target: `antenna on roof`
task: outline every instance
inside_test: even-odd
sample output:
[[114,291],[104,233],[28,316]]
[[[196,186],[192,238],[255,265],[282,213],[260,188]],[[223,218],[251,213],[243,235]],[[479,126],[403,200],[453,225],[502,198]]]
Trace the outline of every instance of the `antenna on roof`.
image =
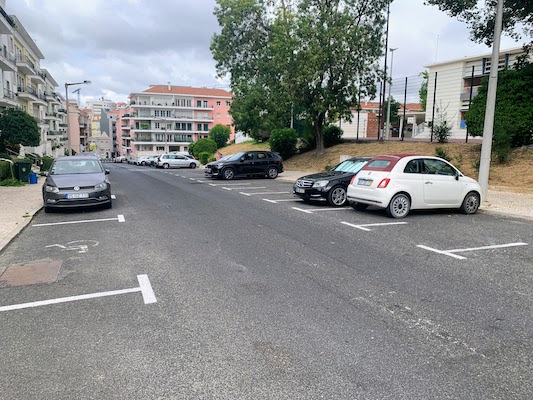
[[170,82],[166,82],[168,83],[168,90],[171,91],[172,90],[171,83]]

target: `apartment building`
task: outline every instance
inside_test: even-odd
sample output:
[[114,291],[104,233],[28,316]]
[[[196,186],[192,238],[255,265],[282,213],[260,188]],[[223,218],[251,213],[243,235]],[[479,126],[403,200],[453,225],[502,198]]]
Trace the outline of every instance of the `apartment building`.
[[[433,117],[433,104],[435,104],[435,122],[439,119],[445,120],[452,125],[451,139],[466,139],[467,129],[465,115],[469,108],[471,93],[473,98],[477,94],[482,78],[490,74],[491,68],[491,53],[478,56],[468,57],[432,64],[424,67],[428,69],[429,75],[426,114],[426,121],[431,124]],[[497,68],[500,70],[507,69],[513,66],[519,56],[524,55],[522,47],[501,51]],[[430,134],[430,129],[426,129],[426,135]],[[432,101],[435,95],[436,101]]]
[[190,144],[198,139],[208,137],[209,131],[214,125],[221,124],[229,126],[231,130],[231,137],[234,137],[233,121],[229,113],[233,94],[222,89],[199,88],[176,86],[169,85],[154,85],[142,92],[130,94],[130,105],[133,112],[127,117],[123,115],[122,120],[125,124],[129,124],[131,138],[130,145],[132,155],[138,156],[177,151],[187,151]]
[[40,62],[45,57],[16,16],[7,14],[5,10],[6,0],[0,0],[0,75],[2,86],[0,93],[0,110],[15,107],[23,110],[35,119],[40,129],[41,145],[31,148],[21,149],[21,152],[34,152],[40,154],[53,154],[62,144],[60,138],[60,126],[64,121],[66,113],[60,113],[61,105],[60,99],[55,91],[57,83],[48,71],[40,68]]

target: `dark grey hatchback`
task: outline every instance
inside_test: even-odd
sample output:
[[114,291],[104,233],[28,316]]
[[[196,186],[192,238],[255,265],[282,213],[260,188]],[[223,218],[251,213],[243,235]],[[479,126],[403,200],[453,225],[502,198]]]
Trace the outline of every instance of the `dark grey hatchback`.
[[55,159],[50,168],[42,189],[45,213],[55,209],[59,209],[79,207],[86,207],[100,205],[108,208],[112,208],[111,189],[111,185],[106,175],[110,172],[102,167],[102,163],[96,157],[78,156],[69,156]]

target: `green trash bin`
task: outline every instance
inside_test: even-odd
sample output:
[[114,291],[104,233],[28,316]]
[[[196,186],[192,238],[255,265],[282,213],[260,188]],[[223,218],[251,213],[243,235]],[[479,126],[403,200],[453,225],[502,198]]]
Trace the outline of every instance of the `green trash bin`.
[[31,170],[32,163],[28,161],[14,161],[15,178],[23,182],[29,182],[29,175],[32,171]]

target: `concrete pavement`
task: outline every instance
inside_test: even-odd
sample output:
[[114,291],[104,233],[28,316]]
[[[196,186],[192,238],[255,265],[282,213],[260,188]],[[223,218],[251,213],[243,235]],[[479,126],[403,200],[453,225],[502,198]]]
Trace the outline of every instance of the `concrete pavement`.
[[[45,178],[40,176],[38,184],[29,184],[22,187],[0,187],[0,251],[30,223],[32,218],[43,206],[42,202],[41,189]],[[533,195],[488,190],[488,200],[480,208],[480,212],[493,213],[513,217],[527,219],[533,221]],[[279,175],[278,179],[283,181],[294,182],[297,178],[313,172],[305,171],[286,171]]]

